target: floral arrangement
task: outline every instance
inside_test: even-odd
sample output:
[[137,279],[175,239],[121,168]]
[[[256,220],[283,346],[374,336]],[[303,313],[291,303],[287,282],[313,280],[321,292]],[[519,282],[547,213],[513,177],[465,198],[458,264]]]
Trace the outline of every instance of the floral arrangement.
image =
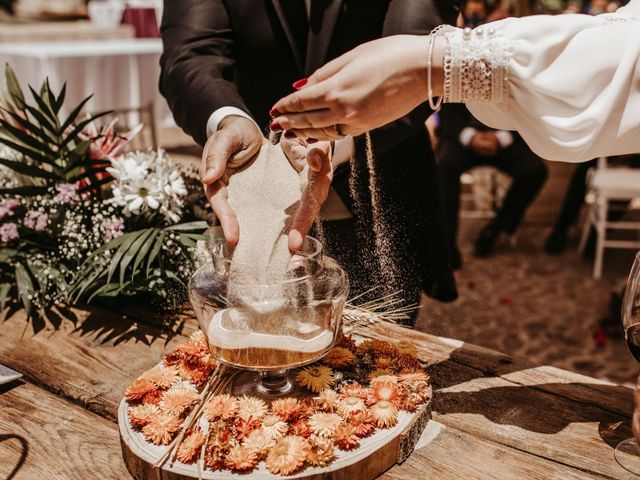
[[201,406],[202,421],[189,424],[203,389],[216,366],[201,332],[197,332],[185,343],[163,357],[162,365],[144,373],[125,390],[129,421],[134,429],[139,430],[147,441],[156,445],[171,445],[175,447],[175,459],[186,464],[196,463],[200,458],[210,471],[227,470],[240,473],[250,472],[263,462],[268,470],[275,475],[288,475],[307,467],[325,467],[335,459],[336,450],[350,451],[358,448],[362,439],[397,424],[400,411],[413,412],[430,398],[429,379],[415,354],[415,346],[405,342],[395,344],[378,340],[366,340],[357,345],[351,336],[340,334],[334,349],[321,361],[299,370],[295,378],[297,383],[309,391],[309,397],[303,399],[288,397],[275,400],[269,405],[259,398],[247,396],[236,397],[222,391],[210,396]]
[[203,203],[199,183],[193,174],[180,172],[162,150],[146,152],[126,152],[126,147],[142,126],[121,134],[117,129],[117,119],[98,127],[97,120],[110,112],[81,118],[81,112],[91,97],[84,100],[66,117],[62,116],[66,85],[56,96],[46,80],[38,93],[29,86],[32,102],[28,102],[11,68],[7,66],[5,73],[7,90],[0,98],[0,262],[0,312],[7,306],[23,306],[29,315],[38,315],[55,305],[66,305],[100,298],[146,293],[159,300],[177,303],[192,270],[195,245],[207,225],[202,219]]

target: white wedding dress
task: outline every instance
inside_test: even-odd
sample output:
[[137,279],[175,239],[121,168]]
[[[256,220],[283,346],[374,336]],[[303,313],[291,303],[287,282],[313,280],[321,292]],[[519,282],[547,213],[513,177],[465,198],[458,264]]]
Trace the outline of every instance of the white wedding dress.
[[536,153],[547,160],[582,161],[601,156],[640,152],[640,0],[633,0],[615,13],[593,16],[576,14],[511,18],[479,27],[472,32],[453,29],[443,31],[448,43],[445,56],[445,101],[465,102],[475,117],[493,128],[505,130],[517,130]]

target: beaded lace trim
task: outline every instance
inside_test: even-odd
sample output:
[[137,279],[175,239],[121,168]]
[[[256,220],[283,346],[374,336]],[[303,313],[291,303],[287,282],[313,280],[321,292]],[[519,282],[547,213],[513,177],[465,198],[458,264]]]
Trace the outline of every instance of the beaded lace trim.
[[439,33],[445,37],[446,41],[444,60],[444,102],[452,103],[471,102],[491,102],[498,103],[507,101],[509,96],[509,62],[512,54],[512,50],[509,40],[500,32],[496,32],[493,28],[479,27],[473,30],[467,28],[463,30],[451,27],[442,29]]

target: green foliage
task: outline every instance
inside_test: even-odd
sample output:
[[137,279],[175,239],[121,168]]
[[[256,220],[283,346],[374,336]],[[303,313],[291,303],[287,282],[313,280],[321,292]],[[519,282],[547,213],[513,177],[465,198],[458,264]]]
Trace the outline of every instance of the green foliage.
[[[153,291],[149,288],[154,281],[162,282],[169,279],[185,287],[186,274],[180,271],[179,267],[185,267],[184,272],[191,271],[192,259],[188,252],[194,247],[197,240],[204,239],[202,233],[208,224],[202,220],[165,227],[148,228],[132,231],[112,240],[91,254],[82,265],[70,292],[73,303],[83,300],[90,301],[97,296],[106,297],[125,295],[132,295],[141,291]],[[175,243],[174,248],[168,249],[169,242]],[[176,253],[184,253],[183,258],[177,258]],[[164,248],[173,252],[163,255]]]
[[92,121],[111,113],[106,111],[80,121],[80,114],[91,97],[85,99],[63,120],[60,113],[66,94],[66,83],[57,95],[52,92],[48,80],[44,81],[39,93],[29,86],[29,91],[34,103],[29,104],[11,67],[6,64],[5,71],[5,82],[8,89],[0,115],[0,143],[5,145],[21,154],[20,160],[0,158],[0,163],[27,179],[26,184],[17,187],[0,189],[0,194],[31,196],[43,193],[47,187],[60,183],[82,183],[91,186],[89,190],[97,196],[101,195],[100,182],[96,176],[104,170],[107,161],[91,159],[90,154],[91,140],[84,137],[83,132]]

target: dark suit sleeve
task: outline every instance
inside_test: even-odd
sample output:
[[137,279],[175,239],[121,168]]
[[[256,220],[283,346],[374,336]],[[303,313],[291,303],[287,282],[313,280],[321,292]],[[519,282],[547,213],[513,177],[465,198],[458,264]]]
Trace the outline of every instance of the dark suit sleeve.
[[223,0],[165,0],[161,31],[164,48],[161,63],[160,91],[165,96],[178,124],[198,142],[202,145],[206,142],[206,124],[211,114],[217,109],[224,106],[233,106],[248,111],[233,81],[235,64],[233,55],[234,36]]
[[[390,4],[385,19],[383,31],[383,36],[389,36],[399,34],[405,34],[426,35],[439,25],[445,23],[453,24],[456,18],[457,10],[453,0],[392,0]],[[382,154],[425,128],[425,120],[431,112],[426,103],[421,105],[404,117],[396,121],[377,129],[371,133],[376,152]],[[425,50],[425,64],[427,53]]]
[[439,112],[440,118],[440,134],[443,140],[455,143],[459,143],[460,134],[465,127],[472,126],[476,129],[476,125],[471,125],[471,117],[464,104],[455,104],[444,104]]

